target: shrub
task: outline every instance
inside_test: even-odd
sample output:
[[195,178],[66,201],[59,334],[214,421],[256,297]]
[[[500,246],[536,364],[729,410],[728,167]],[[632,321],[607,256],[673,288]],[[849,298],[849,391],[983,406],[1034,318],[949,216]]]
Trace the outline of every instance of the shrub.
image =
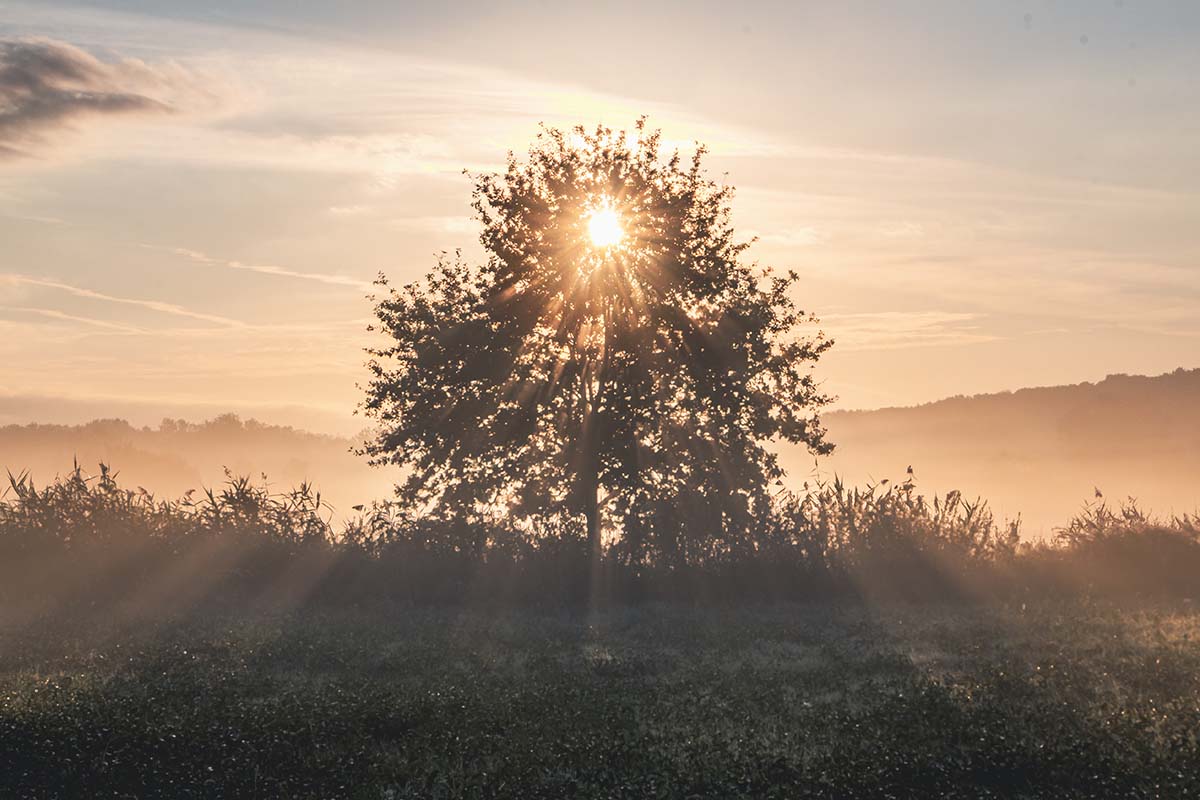
[[230,475],[223,486],[164,501],[141,489],[123,489],[107,466],[91,477],[77,465],[71,474],[38,488],[27,475],[12,476],[0,503],[0,596],[4,601],[65,606],[119,604],[138,613],[181,610],[213,604],[287,606],[316,603],[581,602],[685,599],[714,602],[868,596],[874,599],[980,599],[1036,592],[1190,597],[1200,570],[1200,534],[1194,516],[1155,521],[1130,504],[1113,511],[1104,505],[1088,506],[1049,545],[1019,545],[1019,522],[998,523],[982,500],[967,501],[957,491],[927,499],[911,484],[848,487],[838,480],[777,496],[772,510],[739,539],[683,559],[658,559],[613,542],[599,561],[590,557],[579,521],[552,516],[530,524],[414,516],[387,502],[376,503],[335,526],[331,512],[311,485],[273,493],[266,483]]
[[1064,566],[1070,577],[1092,592],[1106,594],[1137,594],[1192,597],[1200,590],[1200,518],[1184,514],[1165,519],[1159,519],[1142,511],[1132,498],[1113,509],[1101,498],[1100,502],[1089,504],[1056,535],[1062,550],[1071,556]]

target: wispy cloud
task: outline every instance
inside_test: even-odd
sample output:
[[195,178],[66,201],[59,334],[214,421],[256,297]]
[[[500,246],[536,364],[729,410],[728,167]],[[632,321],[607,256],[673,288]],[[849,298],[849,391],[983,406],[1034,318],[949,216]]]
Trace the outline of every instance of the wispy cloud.
[[122,323],[96,319],[70,314],[59,310],[34,307],[16,306],[1,306],[0,310],[34,315],[60,321],[78,323],[104,329],[125,333],[132,333],[136,334],[147,333],[144,329]]
[[760,243],[782,247],[805,247],[822,243],[827,240],[827,235],[813,226],[798,226],[778,232],[769,233],[751,229],[746,232],[746,237],[754,238]]
[[997,340],[996,336],[981,332],[976,324],[980,318],[977,314],[961,312],[929,311],[886,311],[876,312],[823,315],[820,320],[840,351],[881,350],[941,345],[971,344]]
[[0,218],[25,222],[31,222],[44,225],[63,225],[67,224],[65,220],[55,217],[33,215],[15,214],[0,214]]
[[0,158],[26,155],[44,146],[54,134],[73,127],[83,118],[165,114],[176,110],[170,99],[185,86],[194,83],[192,76],[177,65],[152,66],[136,58],[105,62],[84,50],[65,42],[41,38],[0,41]]
[[926,235],[925,227],[919,223],[911,221],[900,221],[884,224],[879,229],[879,233],[885,237],[895,239],[919,239]]
[[267,275],[311,281],[332,285],[349,287],[361,290],[370,290],[371,282],[347,276],[334,274],[303,272],[275,265],[261,264],[247,264],[234,260],[221,259],[199,251],[185,248],[164,247],[141,243],[142,248],[167,252],[202,265],[246,271]]
[[179,305],[160,301],[122,297],[104,293],[54,280],[17,274],[0,274],[0,283],[41,287],[62,291],[77,297],[137,307],[169,315],[188,318],[231,327],[246,327],[243,322],[226,317],[193,311]]
[[478,230],[478,222],[470,217],[466,216],[412,216],[392,219],[389,224],[399,228],[424,230],[450,234],[475,234]]

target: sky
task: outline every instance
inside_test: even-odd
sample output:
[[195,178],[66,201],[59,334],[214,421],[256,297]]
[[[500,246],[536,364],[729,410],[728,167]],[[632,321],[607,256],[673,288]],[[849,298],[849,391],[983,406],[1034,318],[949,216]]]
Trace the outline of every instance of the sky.
[[1200,367],[1200,5],[1186,0],[821,2],[665,3],[401,3],[378,0],[0,2],[0,423],[122,416],[145,424],[167,416],[203,417],[226,411],[331,432],[357,431],[371,283],[381,271],[395,284],[419,279],[444,249],[480,256],[465,170],[497,170],[510,150],[525,150],[542,124],[628,127],[643,114],[673,148],[707,143],[712,174],[736,186],[734,218],[756,261],[800,273],[797,298],[837,343],[816,372],[841,409],[909,405],[943,397]]

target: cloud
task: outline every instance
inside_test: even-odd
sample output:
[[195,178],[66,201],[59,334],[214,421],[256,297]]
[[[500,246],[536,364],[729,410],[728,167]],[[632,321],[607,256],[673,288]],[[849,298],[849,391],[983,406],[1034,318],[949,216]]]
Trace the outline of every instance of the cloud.
[[34,215],[14,214],[0,214],[0,218],[25,222],[32,222],[45,225],[63,225],[67,224],[65,220],[55,217]]
[[0,306],[0,311],[7,311],[35,315],[63,322],[73,322],[108,330],[124,333],[148,333],[143,329],[120,323],[80,316],[71,314],[55,309],[21,306]]
[[137,307],[156,312],[231,327],[243,328],[247,326],[240,321],[221,316],[195,312],[178,305],[160,301],[121,297],[103,293],[54,280],[16,274],[1,274],[0,284],[7,283],[11,285],[26,285],[62,291],[77,297]]
[[784,247],[805,247],[824,243],[828,238],[825,233],[812,226],[793,227],[780,233],[763,233],[756,230],[747,230],[746,236],[755,238],[762,244]]
[[106,62],[71,44],[44,38],[0,40],[0,159],[23,156],[45,146],[54,135],[74,128],[79,121],[88,118],[167,114],[176,110],[171,99],[195,88],[194,77],[175,64],[152,66],[136,58]]
[[322,273],[302,272],[274,265],[262,264],[247,264],[237,261],[220,259],[198,251],[185,248],[163,247],[147,244],[140,244],[147,249],[165,251],[202,265],[224,267],[229,269],[247,271],[267,275],[311,281],[338,286],[343,286],[361,290],[371,290],[372,282],[343,275]]
[[926,311],[905,312],[897,311],[821,315],[826,332],[832,336],[839,351],[887,350],[929,346],[972,344],[997,340],[996,336],[980,332],[975,324],[980,318],[978,314],[960,312]]
[[410,216],[391,219],[390,225],[401,228],[422,230],[448,234],[475,234],[478,229],[478,223],[474,218],[463,215],[448,215],[434,216]]
[[899,221],[882,225],[879,229],[880,234],[888,238],[895,239],[917,239],[925,237],[926,234],[925,227],[919,223],[911,221]]

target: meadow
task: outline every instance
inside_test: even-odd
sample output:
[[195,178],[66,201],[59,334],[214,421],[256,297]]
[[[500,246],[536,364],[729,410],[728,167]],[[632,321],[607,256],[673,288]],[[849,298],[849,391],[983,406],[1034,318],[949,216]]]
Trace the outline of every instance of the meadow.
[[122,488],[108,470],[94,479],[79,471],[43,486],[16,475],[0,504],[0,797],[395,798],[538,797],[1188,797],[1200,793],[1200,616],[1196,605],[1200,531],[1191,516],[1158,521],[1132,507],[1089,506],[1050,544],[1026,545],[980,503],[953,495],[926,499],[908,485],[860,490],[835,484],[783,503],[743,549],[689,562],[638,563],[613,547],[594,570],[577,535],[434,523],[375,506],[336,529],[311,488],[278,494],[244,479],[173,501]]
[[1200,791],[1200,615],[1189,603],[1123,608],[1086,601],[989,606],[786,604],[730,609],[651,605],[588,613],[585,609],[422,610],[210,616],[119,625],[92,619],[4,627],[0,637],[0,795],[15,797],[213,797],[365,798],[492,797],[1188,797]]

